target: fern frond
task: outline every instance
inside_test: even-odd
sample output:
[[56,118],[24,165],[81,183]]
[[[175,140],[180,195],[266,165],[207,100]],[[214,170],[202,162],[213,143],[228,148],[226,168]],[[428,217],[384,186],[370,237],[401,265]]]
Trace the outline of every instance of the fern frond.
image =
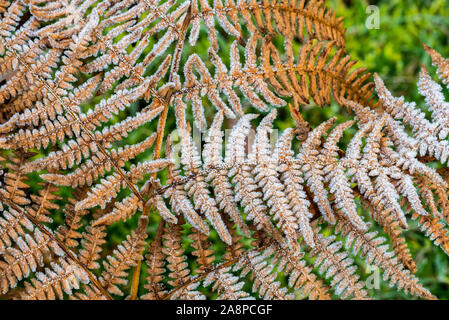
[[[250,232],[234,202],[234,193],[228,179],[227,172],[226,170],[211,170],[206,179],[214,188],[214,194],[218,207],[231,217],[246,236],[250,236]],[[205,159],[203,167],[206,171],[209,168],[216,168],[222,166],[224,163],[222,154],[223,134],[221,130],[221,126],[223,121],[223,115],[220,111],[215,118],[209,130],[205,141],[206,143],[203,153],[203,158]]]
[[438,218],[434,218],[427,216],[421,216],[415,213],[411,216],[418,221],[420,229],[424,232],[427,237],[443,249],[445,253],[449,255],[449,241],[448,230],[446,229],[444,224],[440,222]]
[[187,269],[188,264],[185,261],[186,257],[182,248],[180,244],[182,227],[178,225],[174,225],[165,229],[165,233],[163,234],[164,244],[162,251],[167,257],[167,267],[170,272],[170,279],[174,279],[169,282],[169,284],[175,287],[183,284],[189,279],[190,275],[190,270]]
[[[109,202],[118,192],[121,188],[126,186],[125,179],[115,172],[113,175],[101,180],[101,182],[92,188],[88,193],[86,198],[76,204],[75,209],[80,210],[86,209],[98,205],[104,209],[107,202]],[[127,173],[126,171],[126,176],[131,181],[141,180],[144,174],[149,173],[157,172],[165,168],[169,164],[169,160],[161,159],[159,160],[153,160],[138,164],[137,166],[133,165]]]
[[280,179],[283,183],[285,187],[285,193],[289,202],[289,207],[297,219],[300,232],[306,243],[313,247],[313,233],[310,224],[310,219],[313,217],[309,210],[310,203],[307,199],[307,196],[303,186],[304,182],[301,171],[301,167],[298,163],[291,161],[293,158],[293,152],[291,149],[291,145],[294,134],[293,130],[287,129],[278,141],[276,148],[275,154],[278,155],[280,164],[277,169],[281,175]]
[[44,266],[44,257],[48,256],[50,252],[49,245],[50,239],[46,237],[36,228],[34,231],[34,236],[26,234],[22,237],[18,237],[15,241],[17,245],[17,248],[9,247],[2,256],[3,261],[0,261],[0,267],[1,291],[4,295],[11,288],[16,287],[18,281],[29,276],[31,272],[36,272],[37,268]]
[[366,258],[366,263],[369,265],[373,264],[384,270],[384,281],[389,281],[390,286],[397,285],[398,289],[401,289],[408,293],[419,296],[426,299],[434,299],[433,295],[418,283],[418,279],[402,266],[392,252],[388,252],[388,244],[385,244],[385,239],[377,236],[377,232],[369,232],[363,233],[356,229],[344,218],[340,217],[337,227],[337,232],[341,233],[343,237],[346,237],[345,243],[345,247],[348,251],[352,248],[354,254],[356,255],[360,252],[361,256]]
[[[417,268],[402,232],[413,218],[428,237],[448,252],[449,187],[447,174],[449,115],[442,88],[423,66],[418,85],[428,107],[430,118],[416,104],[394,97],[377,74],[373,83],[367,69],[359,68],[346,52],[343,20],[321,0],[197,0],[187,1],[163,0],[53,0],[0,1],[0,149],[0,269],[0,292],[7,297],[27,299],[110,299],[124,296],[128,299],[204,299],[211,296],[221,299],[252,299],[246,288],[251,285],[255,298],[271,299],[307,298],[312,299],[349,298],[366,299],[369,295],[353,261],[361,257],[384,270],[384,280],[398,289],[425,299],[434,299],[413,274]],[[354,112],[356,121],[341,123],[334,117],[313,128],[306,120],[304,105],[328,106],[332,100]],[[276,113],[286,104],[297,128],[287,128],[278,139],[274,134]],[[449,84],[449,62],[431,48],[426,47],[443,83]],[[112,253],[106,248],[117,225],[125,223],[133,229]],[[191,132],[195,127],[206,133],[203,150]],[[181,142],[174,147],[169,131],[176,127]],[[381,227],[388,238],[382,238],[369,228]],[[199,43],[206,45],[207,55],[196,49]],[[148,274],[141,294],[141,275]],[[223,137],[228,126],[232,126],[227,141]],[[352,135],[346,148],[343,135]],[[372,99],[374,86],[380,101]]]
[[353,260],[348,257],[348,253],[340,250],[344,245],[340,242],[335,240],[335,236],[323,237],[315,227],[314,234],[314,238],[315,246],[309,254],[317,259],[314,262],[314,266],[319,268],[319,273],[324,275],[327,278],[332,278],[331,284],[336,294],[342,297],[343,299],[351,297],[355,299],[364,299],[368,298],[368,294],[366,290],[363,289],[365,285],[362,281],[359,280],[359,276],[355,274],[357,266],[353,264]]
[[242,287],[244,286],[244,282],[238,282],[239,278],[235,276],[230,273],[231,269],[229,267],[213,271],[208,275],[204,281],[204,286],[208,286],[213,283],[212,291],[216,291],[219,295],[216,300],[239,300],[243,299],[247,300],[251,298],[247,292],[241,291]]
[[[61,150],[50,152],[47,157],[28,162],[24,167],[24,171],[29,172],[37,170],[47,169],[54,170],[72,168],[75,164],[79,164],[83,158],[87,157],[91,154],[95,154],[99,152],[99,150],[94,141],[87,135],[81,134],[76,141],[71,140],[66,144],[62,145]],[[95,137],[98,141],[102,141],[103,146],[110,147],[112,142],[120,140],[129,135],[129,132],[138,127],[151,120],[163,111],[161,107],[155,109],[136,114],[136,116],[127,118],[127,119],[101,131],[95,132]]]
[[288,248],[282,247],[280,243],[275,242],[272,246],[272,250],[274,254],[274,263],[278,265],[278,269],[283,271],[288,276],[288,285],[293,288],[301,290],[300,291],[301,296],[306,297],[312,300],[330,300],[332,295],[328,292],[330,288],[323,283],[312,271],[313,267],[307,264],[307,263],[304,259],[304,253],[297,253]]
[[5,171],[8,170],[4,175],[2,186],[0,188],[0,194],[5,197],[12,200],[15,203],[22,205],[28,205],[31,201],[26,196],[25,190],[29,188],[29,185],[24,182],[28,179],[25,175],[21,168],[26,161],[32,154],[21,152],[17,152],[7,157],[8,162],[5,166]]
[[81,263],[85,265],[90,269],[98,269],[100,266],[98,262],[97,262],[100,258],[100,254],[102,250],[102,245],[106,242],[105,238],[106,236],[105,227],[101,226],[89,226],[83,234],[81,242],[82,248],[79,254]]
[[242,277],[249,273],[254,280],[252,290],[254,293],[258,293],[260,297],[265,299],[288,300],[293,298],[292,294],[287,294],[287,289],[280,286],[280,282],[275,280],[277,274],[273,272],[273,267],[265,261],[267,254],[263,252],[261,253],[256,250],[254,250],[243,255],[235,265],[233,269],[238,270],[242,269],[239,277]]
[[190,245],[194,248],[192,255],[196,257],[196,262],[199,264],[195,271],[197,273],[201,273],[210,269],[214,260],[214,255],[213,257],[214,250],[210,249],[211,243],[207,239],[208,237],[202,233],[198,231],[194,230],[192,234],[188,238],[193,241]]
[[148,249],[145,262],[147,266],[148,274],[146,278],[146,283],[144,287],[147,289],[147,293],[140,298],[144,299],[155,300],[160,299],[168,293],[163,287],[162,281],[164,278],[164,274],[165,270],[164,265],[164,259],[165,257],[162,251],[162,234],[164,234],[165,228],[165,223],[161,222],[159,227],[155,239],[151,243]]
[[30,220],[19,212],[13,209],[8,210],[3,210],[0,219],[1,230],[0,231],[0,251],[3,252],[12,245],[12,241],[16,241],[20,236],[24,236],[25,232],[24,227],[31,232],[34,228],[34,227]]
[[51,269],[47,268],[46,267],[45,272],[38,272],[35,278],[31,279],[31,283],[27,282],[25,284],[25,288],[26,292],[22,294],[22,299],[27,300],[46,300],[63,299],[63,293],[70,295],[73,289],[79,289],[80,283],[88,283],[89,279],[82,269],[69,263],[60,257],[59,263],[51,262]]
[[264,76],[280,96],[292,96],[295,108],[299,109],[300,105],[308,104],[311,97],[317,105],[324,106],[330,103],[331,94],[341,104],[344,98],[360,102],[365,105],[373,105],[371,99],[373,84],[365,82],[371,77],[364,68],[351,71],[355,63],[342,49],[331,55],[333,46],[332,42],[325,45],[321,42],[308,41],[303,44],[295,62],[292,37],[287,37],[283,40],[286,51],[286,61],[282,60],[280,54],[273,43],[265,40],[261,47],[262,54],[261,58]]
[[382,81],[379,77],[376,77],[376,88],[381,101],[384,106],[386,111],[395,119],[401,119],[405,124],[409,124],[412,128],[420,144],[416,151],[422,156],[428,155],[433,156],[445,164],[449,156],[449,146],[447,141],[438,139],[437,126],[429,122],[425,117],[424,113],[417,108],[415,102],[404,102],[404,98],[394,98],[391,93],[387,90]]
[[136,265],[138,260],[142,259],[140,252],[145,245],[145,239],[147,235],[140,230],[136,232],[134,231],[114,250],[113,255],[109,255],[104,263],[105,271],[103,271],[100,279],[100,282],[108,292],[117,295],[123,295],[123,293],[118,286],[124,285],[128,282],[125,278],[128,274],[130,268]]

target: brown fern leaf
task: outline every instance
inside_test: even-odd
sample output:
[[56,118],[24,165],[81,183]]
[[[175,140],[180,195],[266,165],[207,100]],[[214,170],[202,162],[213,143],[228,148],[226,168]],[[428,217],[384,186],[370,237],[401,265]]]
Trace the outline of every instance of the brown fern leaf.
[[30,187],[24,182],[28,179],[22,171],[21,169],[22,165],[26,162],[27,158],[31,157],[34,154],[30,154],[19,152],[14,154],[7,158],[8,162],[5,166],[5,170],[8,170],[4,175],[2,186],[0,188],[0,193],[5,197],[12,200],[15,203],[22,205],[26,205],[31,202],[26,195],[25,190]]
[[51,269],[46,268],[44,273],[39,272],[36,277],[31,280],[31,283],[25,282],[26,293],[23,292],[22,299],[27,300],[47,300],[63,299],[63,293],[70,295],[73,289],[78,289],[81,283],[88,283],[88,278],[82,270],[62,259],[59,259],[59,263],[51,262]]
[[97,262],[101,258],[100,254],[102,250],[102,246],[106,243],[105,237],[106,237],[105,227],[102,226],[94,227],[89,226],[83,234],[81,242],[82,248],[79,254],[81,263],[85,265],[90,269],[98,269],[101,265]]
[[348,257],[348,253],[340,250],[343,246],[342,242],[335,241],[335,236],[324,237],[318,233],[318,230],[314,230],[314,234],[316,246],[310,253],[311,256],[317,256],[313,266],[319,267],[319,274],[325,274],[326,278],[332,277],[331,285],[337,295],[340,295],[343,299],[352,296],[357,300],[368,298],[366,290],[364,290],[364,283],[360,281],[358,275],[354,274],[357,268],[353,263],[352,259]]
[[2,261],[0,261],[1,287],[2,294],[5,294],[10,288],[14,288],[20,280],[29,276],[31,272],[36,272],[37,268],[44,266],[44,257],[49,255],[50,251],[49,246],[51,240],[45,236],[37,229],[35,229],[33,237],[28,234],[16,239],[17,248],[11,247],[7,248],[6,253],[2,255]]
[[262,54],[261,58],[264,75],[269,83],[275,88],[277,93],[283,96],[292,96],[295,108],[299,109],[300,105],[308,104],[311,97],[317,105],[324,106],[330,103],[331,94],[342,105],[344,98],[360,102],[365,105],[373,105],[371,98],[373,91],[373,83],[367,81],[371,76],[364,68],[351,70],[357,61],[351,61],[349,56],[341,49],[331,56],[333,43],[324,44],[320,42],[308,41],[303,44],[295,62],[292,38],[284,38],[284,44],[286,51],[286,58],[284,62],[273,43],[265,39],[261,47]]
[[278,268],[283,271],[286,275],[289,275],[288,282],[290,287],[301,290],[298,293],[303,297],[307,297],[312,300],[330,300],[331,296],[329,292],[330,288],[323,283],[312,271],[313,267],[306,264],[308,263],[301,258],[304,257],[304,253],[298,255],[290,249],[282,247],[279,243],[275,242],[272,247],[274,254],[274,259],[273,263],[278,264]]
[[106,258],[107,262],[104,262],[105,271],[103,272],[99,282],[111,293],[117,295],[123,295],[123,293],[118,286],[124,285],[128,282],[125,278],[128,274],[130,268],[136,265],[138,260],[142,259],[140,252],[145,244],[145,239],[147,235],[141,231],[137,233],[133,231],[113,252],[114,256],[111,255]]
[[196,261],[198,264],[198,268],[194,271],[197,273],[201,273],[209,270],[214,260],[214,255],[213,257],[214,250],[210,249],[211,244],[207,239],[208,237],[199,231],[193,229],[193,233],[189,237],[192,241],[191,245],[195,250],[191,253],[196,257]]
[[164,266],[164,255],[162,251],[162,236],[165,230],[165,223],[161,222],[157,232],[156,237],[151,243],[146,256],[146,262],[148,273],[146,280],[145,289],[147,289],[147,293],[141,297],[142,299],[155,300],[160,299],[168,293],[163,287],[162,281],[164,278],[165,269]]
[[253,279],[253,286],[252,291],[259,294],[260,297],[267,299],[288,300],[293,298],[292,294],[287,294],[287,289],[280,286],[280,282],[275,281],[276,273],[272,273],[272,266],[265,261],[267,254],[253,250],[243,255],[239,260],[234,267],[234,270],[238,270],[242,269],[240,276],[244,276],[249,273]]
[[[323,0],[143,0],[53,0],[0,1],[0,232],[0,298],[45,299],[163,299],[253,299],[291,299],[370,298],[353,260],[362,258],[384,270],[384,280],[397,289],[428,300],[434,298],[413,274],[417,268],[402,232],[408,228],[410,218],[417,220],[422,232],[448,252],[449,188],[445,165],[449,157],[449,114],[442,87],[434,81],[424,66],[417,86],[425,101],[430,118],[415,104],[394,96],[377,75],[373,84],[368,70],[358,67],[346,52],[344,23]],[[306,105],[328,106],[333,100],[355,112],[355,121],[339,123],[336,116],[313,128],[305,120]],[[276,112],[287,105],[297,128],[288,128],[276,137]],[[449,83],[449,63],[432,48],[426,47],[444,85]],[[124,222],[130,232],[112,252],[107,248]],[[343,151],[343,136],[354,133]],[[370,229],[382,227],[386,240]],[[196,133],[205,133],[204,148]],[[246,113],[249,107],[264,116]],[[380,101],[372,99],[374,86]],[[197,48],[205,43],[207,54]]]

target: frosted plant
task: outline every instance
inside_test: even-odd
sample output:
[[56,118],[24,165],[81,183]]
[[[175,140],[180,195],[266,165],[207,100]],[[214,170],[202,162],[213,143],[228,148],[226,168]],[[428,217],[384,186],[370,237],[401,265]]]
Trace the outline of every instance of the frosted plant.
[[[423,68],[419,85],[433,118],[427,119],[416,105],[392,96],[378,76],[373,83],[365,68],[354,69],[355,63],[346,52],[344,22],[320,0],[213,0],[140,0],[55,0],[0,0],[0,204],[0,293],[4,299],[206,299],[204,287],[217,299],[370,298],[354,258],[361,258],[383,270],[384,280],[399,290],[428,300],[435,297],[415,278],[416,266],[402,231],[407,228],[410,216],[417,220],[422,230],[448,253],[449,244],[446,226],[448,216],[447,169],[434,169],[428,162],[446,164],[449,153],[446,137],[449,133],[447,107],[441,88]],[[313,128],[302,118],[303,105],[327,106],[332,100],[354,111],[356,120],[338,124],[335,117]],[[285,129],[271,150],[270,137],[278,111],[287,107],[297,127]],[[449,82],[449,62],[427,47],[445,85]],[[174,145],[167,133],[176,128],[180,139],[180,163],[176,163]],[[206,135],[204,147],[199,149],[191,133],[194,126]],[[345,130],[358,127],[347,148],[339,146]],[[121,236],[110,230],[129,224],[129,234]],[[219,256],[216,244],[225,247],[226,254]],[[207,53],[197,49],[200,42],[207,44]],[[253,142],[246,138],[254,127],[256,132]],[[231,130],[227,144],[224,140],[225,128]],[[281,272],[289,278],[286,284],[279,280]],[[372,96],[376,86],[379,102]],[[109,249],[112,239],[120,243]]]

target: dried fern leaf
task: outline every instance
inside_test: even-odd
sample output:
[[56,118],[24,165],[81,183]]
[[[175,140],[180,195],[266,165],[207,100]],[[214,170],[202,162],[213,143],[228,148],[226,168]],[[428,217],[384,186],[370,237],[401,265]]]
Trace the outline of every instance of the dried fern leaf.
[[127,281],[125,278],[128,274],[130,268],[137,265],[137,261],[142,259],[140,252],[145,245],[145,238],[148,236],[140,230],[136,232],[134,231],[114,250],[113,255],[109,255],[104,262],[105,271],[103,271],[100,280],[101,285],[105,287],[107,291],[113,294],[121,296],[123,293],[118,286],[126,285]]
[[88,283],[89,280],[84,271],[76,266],[69,263],[63,259],[59,259],[59,263],[51,262],[51,269],[47,268],[46,267],[45,272],[38,272],[35,278],[31,279],[31,283],[27,282],[25,284],[25,288],[26,292],[22,294],[21,298],[25,300],[47,300],[63,299],[64,293],[70,295],[71,295],[73,289],[79,289],[80,283]]

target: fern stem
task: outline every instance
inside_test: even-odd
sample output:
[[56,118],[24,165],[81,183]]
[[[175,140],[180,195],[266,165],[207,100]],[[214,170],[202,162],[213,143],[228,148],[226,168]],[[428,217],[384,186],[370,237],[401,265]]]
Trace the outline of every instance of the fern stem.
[[55,97],[64,109],[73,119],[73,120],[78,122],[83,130],[89,137],[97,146],[99,150],[103,155],[107,157],[114,168],[134,194],[143,202],[144,200],[142,196],[135,186],[131,182],[116,162],[110,155],[103,146],[100,141],[98,141],[92,133],[86,126],[79,116],[74,113],[66,104],[63,100],[48,84],[45,80],[41,78],[21,56],[14,50],[12,50],[15,56],[30,73],[45,86],[49,93]]
[[99,282],[96,278],[91,272],[66,246],[61,240],[56,237],[32,215],[13,202],[9,199],[5,197],[0,193],[0,197],[1,201],[6,203],[10,207],[24,215],[43,233],[47,235],[51,240],[56,242],[58,245],[70,259],[78,265],[85,271],[89,278],[89,279],[101,293],[103,295],[109,300],[113,300],[112,298]]
[[[248,250],[235,257],[235,258],[217,266],[218,267],[207,269],[209,270],[205,271],[200,275],[187,281],[180,286],[175,288],[162,298],[162,300],[168,300],[178,291],[192,284],[196,283],[205,279],[209,274],[217,271],[224,268],[229,267],[233,265],[239,261],[243,256],[248,255],[251,250]],[[264,250],[269,247],[273,243],[278,243],[278,244],[282,243],[283,239],[279,231],[274,228],[272,235],[268,235],[267,239],[263,238],[261,243],[259,243],[259,247],[252,249],[260,252]]]
[[[158,125],[156,142],[153,159],[156,160],[160,158],[167,117],[171,99],[174,92],[172,87],[166,94],[164,98],[164,109],[159,119]],[[178,69],[185,37],[191,18],[191,3],[183,22],[182,28],[178,34],[178,41],[176,47],[169,79],[170,81],[174,81],[174,76]],[[138,261],[136,266],[133,271],[130,300],[135,300],[137,299],[140,277],[142,260]],[[151,206],[145,206],[138,224],[142,223],[142,227],[145,231],[149,221],[148,216]],[[150,197],[154,190],[150,186],[148,193]],[[153,181],[158,176],[156,172],[152,174]],[[161,221],[158,230],[163,225],[163,221]],[[144,248],[140,254],[143,255]]]
[[[251,251],[247,251],[233,259],[229,261],[219,265],[217,267],[204,272],[200,275],[198,277],[192,278],[191,279],[180,286],[175,288],[162,298],[162,300],[168,300],[178,291],[192,284],[196,283],[205,279],[210,273],[215,272],[221,269],[232,266],[233,265],[242,257],[248,254]],[[258,251],[262,251],[268,247],[271,243],[272,242],[267,242],[262,246],[256,249]]]

